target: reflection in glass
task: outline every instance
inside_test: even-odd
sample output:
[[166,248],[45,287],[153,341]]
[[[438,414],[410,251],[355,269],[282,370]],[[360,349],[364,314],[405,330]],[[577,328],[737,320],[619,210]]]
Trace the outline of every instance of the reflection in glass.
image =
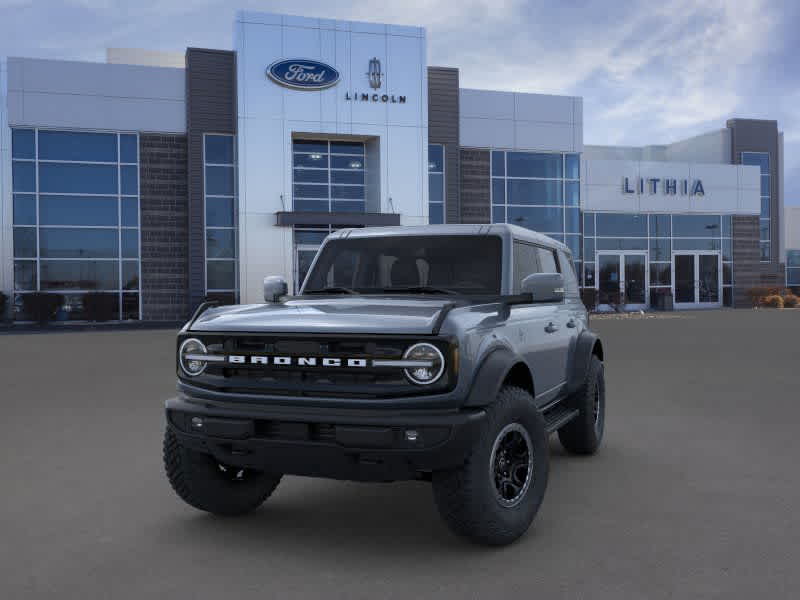
[[65,290],[69,289],[82,290],[104,290],[113,291],[119,289],[118,261],[63,260],[57,261],[41,260],[41,290]]
[[87,162],[117,162],[117,135],[109,133],[77,132],[71,131],[56,131],[40,130],[38,141],[38,156],[40,160],[82,161]]
[[119,257],[118,246],[118,229],[52,228],[41,228],[39,234],[40,256],[48,258],[115,258]]
[[216,289],[225,290],[236,289],[235,265],[235,261],[231,260],[213,260],[207,262],[207,289],[212,290]]
[[111,194],[116,195],[118,191],[117,184],[117,165],[55,163],[39,163],[39,191],[43,193]]
[[40,225],[72,225],[95,226],[117,226],[118,201],[116,196],[74,196],[41,194],[40,199]]

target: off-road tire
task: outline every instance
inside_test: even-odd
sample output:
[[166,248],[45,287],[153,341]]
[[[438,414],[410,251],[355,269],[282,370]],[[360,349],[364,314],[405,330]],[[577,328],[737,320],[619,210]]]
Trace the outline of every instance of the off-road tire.
[[163,456],[166,473],[172,487],[181,499],[190,505],[200,510],[223,516],[237,516],[251,512],[259,507],[272,493],[280,482],[281,476],[250,470],[237,470],[228,466],[229,471],[225,471],[211,455],[191,450],[181,445],[178,439],[168,427],[164,436]]
[[[548,438],[543,417],[536,407],[530,394],[520,387],[504,386],[500,391],[495,402],[487,408],[487,417],[466,461],[462,466],[450,470],[433,472],[432,477],[434,497],[441,516],[453,532],[482,544],[499,546],[513,542],[527,531],[542,502],[547,485],[549,467]],[[503,505],[497,489],[491,459],[501,433],[510,426],[521,425],[527,433],[532,451],[530,461],[532,477],[513,506]]]
[[563,447],[568,451],[575,454],[590,455],[597,451],[602,441],[604,429],[605,413],[605,387],[603,363],[593,354],[588,368],[585,382],[570,400],[573,407],[579,410],[578,416],[567,424],[558,430],[559,439]]

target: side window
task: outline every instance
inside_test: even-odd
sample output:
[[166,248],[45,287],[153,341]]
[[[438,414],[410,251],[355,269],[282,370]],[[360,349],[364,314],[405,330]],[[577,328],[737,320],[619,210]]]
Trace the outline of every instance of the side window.
[[539,257],[540,272],[545,273],[559,273],[560,271],[554,250],[547,248],[538,247],[537,249]]
[[521,289],[521,283],[524,278],[533,273],[540,272],[537,247],[523,242],[514,241],[514,264],[513,268],[514,274],[514,293],[519,293]]
[[579,297],[579,290],[577,278],[572,260],[562,251],[559,251],[558,256],[564,278],[566,297],[575,298]]

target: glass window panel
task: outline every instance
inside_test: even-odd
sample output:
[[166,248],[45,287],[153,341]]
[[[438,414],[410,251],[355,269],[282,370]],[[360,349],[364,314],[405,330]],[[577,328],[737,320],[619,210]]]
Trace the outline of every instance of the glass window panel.
[[700,239],[684,238],[673,238],[673,250],[720,250],[721,247],[721,243],[719,239],[711,238]]
[[793,268],[787,270],[787,285],[800,286],[800,268]]
[[48,131],[40,130],[38,134],[38,154],[39,160],[52,160],[102,162],[118,162],[117,145],[117,135],[109,133],[99,133],[64,131]]
[[732,217],[729,215],[724,215],[721,217],[722,227],[722,237],[732,237]]
[[723,284],[726,285],[732,284],[732,263],[723,263]]
[[589,287],[595,287],[595,263],[591,263],[584,263],[584,286]]
[[329,196],[329,187],[326,185],[294,184],[294,198],[323,198],[327,199]]
[[800,267],[800,250],[787,250],[787,267]]
[[39,163],[39,192],[68,193],[117,194],[117,165],[109,165],[65,164],[57,163]]
[[295,168],[293,171],[294,181],[298,183],[322,183],[327,184],[329,171],[326,169],[311,169]]
[[212,227],[216,226],[221,227],[234,227],[234,198],[206,197],[206,227]]
[[580,205],[580,183],[576,182],[566,181],[565,184],[565,201],[566,205],[571,206],[576,206],[576,207]]
[[505,152],[501,151],[492,151],[491,156],[491,176],[505,176]]
[[[293,166],[297,167],[320,168],[328,168],[328,155],[316,153],[310,154],[293,154]],[[349,164],[351,159],[344,157],[339,157],[344,164]],[[347,167],[338,167],[342,169]],[[354,162],[362,162],[357,160]]]
[[332,210],[335,212],[365,212],[365,205],[364,201],[340,200],[332,202]]
[[330,150],[331,154],[347,154],[364,156],[364,146],[363,142],[355,142],[333,141],[330,144]]
[[578,261],[582,259],[581,239],[579,235],[565,235],[565,242],[572,252],[572,256],[574,260]]
[[545,273],[556,273],[560,272],[555,253],[552,249],[539,247],[536,247],[537,254],[539,259],[540,272]]
[[137,136],[132,134],[122,134],[120,137],[120,162],[125,163],[138,163],[138,143]]
[[647,215],[631,214],[596,213],[596,236],[603,236],[642,237],[647,237]]
[[444,168],[444,149],[442,145],[438,144],[430,144],[428,148],[429,152],[429,172],[443,172]]
[[[331,156],[331,168],[337,169],[364,170],[364,161],[362,158],[351,156]],[[319,161],[314,164],[308,166],[320,166]],[[326,162],[323,166],[327,166]]]
[[429,174],[429,202],[438,202],[442,203],[444,200],[444,174]]
[[317,200],[299,200],[295,199],[293,203],[294,209],[296,211],[323,211],[327,212],[329,209],[329,202],[327,199],[323,201]]
[[769,174],[769,153],[757,152],[742,152],[742,164],[760,166],[762,174]]
[[770,175],[761,175],[761,196],[766,197],[771,196],[770,189]]
[[761,209],[760,216],[763,218],[770,218],[770,198],[761,197]]
[[770,220],[761,219],[759,224],[760,240],[765,241],[770,239]]
[[121,194],[126,195],[138,195],[138,167],[130,165],[130,166],[120,166],[121,178]]
[[505,179],[499,178],[492,178],[492,204],[505,204]]
[[716,215],[673,215],[673,233],[674,237],[719,237],[721,234],[720,216]]
[[139,224],[138,198],[123,197],[121,200],[122,213],[121,226],[137,227]]
[[35,162],[27,162],[13,161],[12,166],[12,186],[13,192],[36,192]]
[[139,299],[140,297],[138,293],[122,293],[122,320],[139,320]]
[[234,140],[233,136],[213,135],[205,135],[205,163],[209,164],[225,164],[230,165],[234,164]]
[[13,256],[21,258],[36,258],[36,228],[28,227],[15,227],[13,233]]
[[121,240],[122,258],[139,258],[139,231],[136,229],[123,229],[121,232]]
[[584,260],[590,261],[594,261],[595,257],[595,240],[592,238],[584,238]]
[[208,258],[235,258],[235,231],[232,229],[206,229],[206,254]]
[[664,214],[653,214],[649,216],[650,228],[650,237],[671,237],[671,232],[670,215]]
[[41,260],[41,290],[50,290],[72,289],[79,290],[119,290],[119,263],[114,261],[69,260],[65,261],[55,261]]
[[561,178],[563,173],[562,164],[562,154],[553,154],[518,152],[507,152],[507,168],[509,177]]
[[36,196],[32,194],[13,194],[13,224],[18,225],[36,225],[36,204],[35,200]]
[[116,229],[40,228],[39,235],[40,256],[51,258],[115,258],[119,256],[118,247],[118,234]]
[[328,231],[309,231],[295,230],[294,236],[295,244],[300,245],[320,245],[328,235]]
[[565,233],[580,233],[580,212],[578,208],[565,208]]
[[316,255],[316,251],[302,250],[298,250],[297,253],[298,277],[298,288],[304,282],[313,261]]
[[122,289],[127,290],[139,290],[139,261],[122,261]]
[[205,168],[206,172],[206,189],[205,193],[208,195],[234,195],[234,167],[210,166]]
[[771,247],[769,242],[760,242],[760,261],[766,262],[770,261],[771,257]]
[[656,263],[654,264],[650,264],[649,271],[650,269],[650,285],[671,285],[671,263]]
[[583,226],[583,232],[584,236],[589,236],[591,237],[595,235],[595,217],[594,213],[584,213]]
[[324,141],[302,140],[293,140],[293,151],[297,152],[316,153],[322,153],[324,154],[328,152],[328,144]]
[[235,261],[219,260],[207,261],[207,289],[235,289],[236,285],[235,268]]
[[331,196],[335,199],[354,199],[363,200],[365,196],[364,193],[364,186],[354,186],[332,185],[331,188]]
[[514,241],[514,246],[513,261],[513,275],[514,291],[519,292],[521,288],[521,284],[525,277],[529,276],[530,274],[542,272],[539,265],[540,258],[536,246],[527,243]]
[[733,299],[732,288],[728,287],[723,287],[723,306],[728,307],[733,307]]
[[537,231],[545,233],[550,232],[559,232],[563,231],[563,209],[555,207],[522,207],[508,205],[508,222],[512,224],[519,225]]
[[580,156],[577,154],[565,154],[565,178],[570,179],[576,179],[576,180],[580,178]]
[[31,129],[12,129],[12,158],[27,159],[35,159],[35,132]]
[[506,223],[506,217],[505,206],[492,206],[492,223]]
[[40,225],[60,225],[117,226],[118,199],[114,196],[74,196],[50,195],[42,194],[40,198]]
[[646,238],[639,239],[635,238],[595,238],[596,250],[647,250],[647,246],[648,242]]
[[650,243],[650,261],[671,261],[671,244],[670,239],[657,239],[651,238]]
[[563,243],[564,241],[564,235],[560,233],[546,233],[545,235],[550,238]]
[[528,180],[508,179],[508,204],[529,205],[557,205],[559,206],[563,204],[561,182],[554,181]]
[[429,206],[429,224],[444,224],[444,218],[443,203],[431,203]]
[[37,288],[37,282],[36,271],[37,265],[36,261],[31,260],[17,261],[14,261],[14,291],[35,291]]
[[[364,184],[364,170],[346,170],[348,171],[333,170],[331,173],[331,183],[354,184]],[[443,174],[430,174],[429,176],[431,180],[436,179],[440,182],[443,181]]]

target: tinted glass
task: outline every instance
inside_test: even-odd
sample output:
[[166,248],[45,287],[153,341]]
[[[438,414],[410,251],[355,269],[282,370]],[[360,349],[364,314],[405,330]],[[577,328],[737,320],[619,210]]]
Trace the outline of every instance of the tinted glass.
[[139,294],[135,293],[122,293],[122,313],[121,318],[124,320],[139,320]]
[[720,217],[715,215],[673,215],[673,235],[676,237],[718,237],[721,233]]
[[224,167],[212,166],[206,168],[206,195],[234,195],[234,167]]
[[673,238],[673,250],[720,250],[720,240],[712,238],[699,238],[695,239],[689,238]]
[[582,257],[581,238],[579,235],[566,235],[564,243],[569,247],[572,254],[573,259],[577,261],[581,260]]
[[595,263],[584,263],[584,286],[591,287],[595,287]]
[[210,197],[206,199],[206,227],[212,227],[216,226],[223,227],[232,227],[234,223],[234,202],[233,198],[212,198]]
[[800,250],[787,250],[787,267],[800,267]]
[[323,142],[308,140],[293,140],[293,150],[297,152],[316,153],[328,153],[328,147],[327,142]]
[[298,250],[297,254],[298,268],[298,279],[301,286],[304,281],[316,254],[316,251]]
[[443,162],[444,160],[444,150],[442,145],[436,144],[431,144],[429,147],[429,172],[443,172],[444,166]]
[[122,258],[138,258],[139,254],[139,231],[135,229],[123,229],[121,232],[121,240]]
[[567,181],[565,184],[565,201],[566,205],[571,206],[579,206],[580,202],[580,183],[576,182]]
[[596,250],[646,250],[648,242],[646,238],[639,239],[633,238],[596,238]]
[[761,242],[759,246],[760,248],[760,261],[769,261],[771,254],[771,247],[769,242]]
[[29,227],[15,227],[13,233],[13,253],[15,257],[22,258],[36,258],[36,229]]
[[[293,171],[294,181],[300,183],[323,183],[327,184],[329,181],[329,171],[326,169],[295,168]],[[337,173],[346,173],[343,171],[337,171]]]
[[130,226],[134,227],[138,226],[139,221],[138,200],[135,198],[121,198],[122,214],[121,226]]
[[565,208],[565,229],[566,233],[580,233],[580,210],[576,207]]
[[364,201],[345,200],[339,200],[337,201],[333,201],[331,205],[334,212],[364,212],[365,209],[365,205]]
[[507,152],[507,168],[509,177],[561,178],[563,173],[562,164],[562,154],[556,154],[529,153],[519,152]]
[[671,237],[671,228],[670,215],[658,214],[649,215],[650,225],[650,237]]
[[300,245],[304,244],[313,245],[320,245],[328,235],[328,231],[295,231],[294,238],[296,244]]
[[326,185],[318,185],[294,184],[294,198],[323,198],[327,199],[329,196],[329,187]]
[[[297,167],[316,168],[328,168],[328,156],[324,154],[293,154],[293,166]],[[351,168],[346,166],[352,162],[350,158],[346,157],[337,157],[343,166],[338,168]]]
[[770,179],[769,175],[761,175],[761,196],[770,196]]
[[40,256],[54,258],[118,258],[118,235],[116,229],[102,229],[42,228],[39,233]]
[[116,197],[102,196],[76,196],[46,195],[42,194],[40,198],[40,224],[45,225],[64,225],[117,226],[117,219],[118,201]]
[[519,225],[533,230],[545,233],[552,232],[559,232],[563,231],[563,209],[554,207],[530,207],[508,206],[508,223]]
[[731,261],[733,260],[732,253],[732,240],[729,238],[722,238],[722,254],[723,260]]
[[595,218],[594,213],[585,213],[583,221],[583,234],[586,236],[595,236]]
[[443,204],[439,203],[431,203],[429,207],[429,224],[444,224]]
[[562,182],[554,181],[530,180],[520,180],[508,179],[508,204],[533,205],[563,205],[562,192]]
[[631,214],[614,214],[598,213],[596,216],[596,236],[647,237],[647,219],[646,215]]
[[355,199],[364,200],[364,186],[354,186],[332,185],[331,188],[331,197],[335,199]]
[[36,192],[35,163],[27,162],[13,161],[12,166],[12,188],[14,192]]
[[12,129],[12,157],[23,159],[35,159],[35,134],[34,130],[26,129]]
[[650,239],[650,261],[671,261],[671,244],[670,239]]
[[760,216],[763,218],[769,218],[770,214],[770,198],[766,198],[762,197],[761,200],[761,205]]
[[26,260],[24,261],[14,261],[14,287],[15,291],[35,291],[37,285],[36,270],[37,262],[32,260]]
[[770,221],[761,219],[759,224],[760,236],[760,240],[770,240]]
[[13,194],[13,223],[16,225],[36,225],[36,205],[35,200],[36,196],[32,194]]
[[121,194],[126,195],[138,195],[138,168],[135,166],[120,166],[121,182]]
[[39,131],[39,141],[38,154],[40,160],[86,161],[95,162],[118,162],[117,145],[117,134],[59,131]]
[[759,166],[762,174],[769,174],[769,153],[764,153],[742,152],[742,164]]
[[[331,170],[331,183],[354,184],[364,185],[364,170]],[[440,187],[443,180],[443,174],[430,174],[429,176],[431,181],[435,180],[439,182]],[[308,173],[321,173],[326,174],[326,171],[305,170]],[[325,182],[324,178],[320,181]]]
[[505,206],[492,206],[492,223],[506,223],[506,210]]
[[491,174],[494,176],[505,176],[505,153],[501,151],[493,151],[491,155]]
[[[361,157],[347,156],[331,156],[330,161],[330,165],[332,169],[359,170],[364,170],[364,161]],[[310,165],[313,166],[320,166],[318,165]]]
[[335,141],[330,143],[330,150],[331,154],[347,154],[364,156],[364,144],[361,142],[347,142]]
[[137,290],[139,287],[139,268],[138,261],[122,261],[122,289],[129,290]]
[[329,207],[329,200],[301,200],[295,199],[293,203],[293,208],[297,211],[328,211]]
[[576,179],[576,180],[580,178],[580,159],[579,155],[575,154],[566,154],[565,159],[565,178],[570,179]]
[[134,163],[138,162],[138,144],[136,135],[126,134],[120,135],[120,162],[125,163]]
[[554,250],[542,248],[537,248],[541,272],[546,273],[556,273],[560,272]]
[[505,179],[500,179],[496,178],[492,180],[492,204],[505,204]]
[[442,174],[429,174],[429,202],[443,202],[443,188],[444,182]]
[[233,229],[208,229],[206,232],[206,249],[208,258],[235,258],[235,237]]
[[595,251],[595,246],[593,238],[584,238],[584,252],[583,256],[585,261],[594,261]]
[[324,246],[313,270],[310,274],[305,291],[322,289],[329,286],[348,287],[367,293],[381,292],[386,288],[401,288],[425,285],[449,289],[468,294],[496,294],[500,293],[501,239],[495,236],[404,236],[373,238],[353,238],[331,241]]
[[119,288],[118,261],[52,261],[42,260],[41,265],[41,290],[75,289],[84,290],[115,290]]
[[650,264],[650,285],[671,285],[671,263]]
[[207,289],[234,289],[236,280],[235,277],[235,261],[228,261],[217,260],[213,261],[207,261]]
[[721,217],[722,221],[722,237],[730,237],[732,234],[732,217],[729,215],[725,215]]
[[234,151],[233,136],[206,135],[205,140],[205,162],[213,164],[234,164]]
[[729,263],[723,263],[723,284],[728,285],[732,283],[732,265]]
[[40,192],[110,194],[117,194],[117,165],[100,165],[40,163],[39,168]]

